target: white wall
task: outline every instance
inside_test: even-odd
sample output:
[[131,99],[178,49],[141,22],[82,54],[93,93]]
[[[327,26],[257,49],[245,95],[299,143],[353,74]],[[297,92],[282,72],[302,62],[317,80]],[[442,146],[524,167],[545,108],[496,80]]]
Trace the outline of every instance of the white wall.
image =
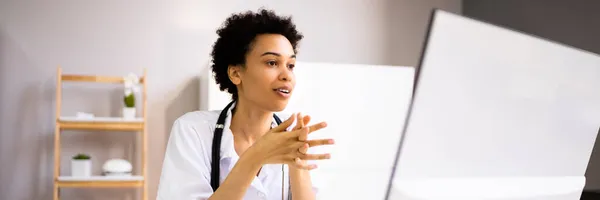
[[[298,27],[307,36],[300,48],[300,57],[303,61],[399,65],[415,65],[431,8],[438,7],[460,13],[461,0],[424,0],[374,1],[369,0],[283,1],[122,1],[111,0],[103,1],[0,1],[0,124],[0,183],[0,199],[22,200],[29,199],[49,199],[52,193],[53,133],[55,75],[57,66],[61,65],[66,73],[87,73],[111,75],[123,75],[130,72],[141,73],[142,67],[149,68],[149,144],[149,183],[150,199],[154,199],[166,141],[172,122],[184,112],[198,109],[198,76],[208,59],[208,54],[215,37],[216,28],[230,12],[259,8],[263,4],[285,14],[293,14]],[[69,133],[64,136],[63,156],[81,151],[90,152],[94,158],[96,173],[104,160],[114,157],[130,157],[133,152],[124,150],[133,138],[133,134],[113,133]],[[83,89],[71,86],[65,89],[63,112],[68,115],[80,110],[101,114],[117,114],[120,101],[118,88],[85,85]],[[104,189],[67,189],[62,194],[68,199],[120,199],[124,190]],[[68,171],[68,157],[62,157],[63,173]],[[89,103],[90,99],[101,102]]]
[[[292,97],[287,107],[279,116],[285,117],[298,112],[310,115],[313,123],[327,121],[327,127],[309,135],[309,139],[320,139],[331,138],[336,141],[334,146],[322,146],[309,149],[309,153],[331,153],[332,158],[324,161],[308,161],[318,164],[318,168],[311,171],[313,185],[319,188],[317,199],[384,199],[387,186],[393,167],[410,100],[412,96],[414,76],[414,68],[402,66],[365,65],[305,62],[296,62],[295,74],[297,83]],[[200,99],[203,107],[209,110],[220,110],[230,102],[230,94],[220,91],[210,73],[205,73],[206,77],[201,83],[201,87],[208,86]],[[338,74],[344,69],[344,77]],[[361,191],[359,192],[344,192],[346,191]],[[361,180],[359,184],[356,180]]]

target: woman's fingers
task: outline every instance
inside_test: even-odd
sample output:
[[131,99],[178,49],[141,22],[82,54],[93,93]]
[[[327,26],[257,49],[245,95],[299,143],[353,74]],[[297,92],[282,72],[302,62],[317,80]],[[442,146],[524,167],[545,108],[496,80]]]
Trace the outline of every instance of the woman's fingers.
[[298,158],[302,160],[322,160],[329,159],[331,158],[330,154],[299,154]]
[[311,119],[309,115],[304,115],[302,120],[303,120],[305,127],[308,123],[309,125],[310,119]]
[[286,135],[289,138],[287,139],[291,139],[295,140],[305,136],[302,135],[307,135],[304,137],[307,137],[309,131],[309,127],[305,127],[307,126],[304,127],[297,130],[295,130]]
[[332,139],[320,139],[316,140],[312,140],[306,141],[309,147],[319,146],[326,145],[330,145],[334,144],[335,141]]
[[288,119],[284,121],[279,125],[271,130],[273,132],[281,132],[286,131],[286,129],[290,127],[292,125],[296,118],[296,115],[291,115]]
[[308,164],[304,162],[299,158],[296,158],[292,161],[296,168],[308,170],[316,169],[317,167],[317,165],[313,164]]
[[321,129],[327,127],[327,123],[326,122],[322,122],[311,126],[309,126],[310,128],[309,133],[312,133],[313,132]]
[[295,152],[300,150],[303,146],[307,144],[306,142],[299,141],[295,141],[290,143],[285,144],[284,150],[288,152]]
[[295,117],[296,117],[297,120],[296,123],[295,127],[291,130],[296,130],[301,128],[305,126],[305,124],[303,120],[303,118],[301,114],[302,113],[297,113]]
[[285,151],[296,151],[303,154],[307,153],[309,148],[311,147],[327,145],[331,145],[335,143],[333,139],[320,139],[316,140],[302,141],[297,141],[292,143],[288,143],[286,146]]
[[[326,127],[328,125],[324,122],[323,122],[310,126],[308,126],[309,130],[306,134],[301,134],[298,136],[298,140],[301,141],[307,141],[308,139],[308,134]],[[298,121],[300,122],[301,121],[305,123],[303,124],[307,124],[307,122],[300,116],[298,116],[298,119],[303,119]],[[308,120],[310,120],[310,117],[308,117]],[[305,126],[304,126],[302,127],[307,127]]]
[[304,115],[304,116],[300,113],[298,113],[296,117],[298,119],[295,128],[292,130],[295,130],[301,128],[305,126],[309,123],[311,118],[310,117],[309,115]]
[[[300,141],[291,141],[291,143],[287,143],[286,146],[290,149],[298,149],[298,150],[306,144],[308,144],[308,147],[322,146],[325,145],[331,145],[335,144],[335,143],[334,139],[314,139],[316,140]],[[308,134],[308,132],[307,131],[308,129],[309,128],[305,127],[300,130],[294,131],[295,132],[298,134],[302,134],[302,131],[304,131],[304,134]],[[297,134],[292,134],[295,135]]]
[[[298,118],[297,125],[298,128],[302,128],[305,127],[304,117],[300,114],[296,117]],[[306,141],[308,138],[308,133],[306,134],[301,134],[298,138],[299,141]]]
[[309,148],[309,147],[308,143],[304,143],[304,145],[297,150],[302,154],[306,154]]
[[[311,119],[312,118],[308,115],[303,116],[301,113],[296,113],[289,118],[295,117],[297,120],[295,127],[291,130],[294,131],[295,131],[305,127],[308,125]],[[313,132],[321,129],[327,127],[327,123],[326,122],[322,122],[317,124],[309,126],[309,134]],[[300,137],[299,140],[301,141],[305,141],[308,139],[304,137]],[[289,126],[290,125],[286,126],[289,127]]]
[[[312,132],[319,130],[326,127],[328,125],[324,122],[323,122],[310,126],[305,126],[299,129],[293,131],[291,131],[295,133],[290,135],[292,135],[295,137],[299,137],[297,138],[301,141],[306,141],[307,135]],[[304,133],[304,129],[307,129],[306,133],[305,131]],[[305,136],[302,134],[306,134],[306,136]]]

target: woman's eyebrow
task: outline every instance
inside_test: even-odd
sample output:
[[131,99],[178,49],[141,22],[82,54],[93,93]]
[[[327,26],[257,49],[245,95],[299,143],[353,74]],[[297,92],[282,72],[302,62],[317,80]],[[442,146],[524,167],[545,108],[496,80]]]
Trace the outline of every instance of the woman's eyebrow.
[[[268,55],[272,55],[276,56],[281,57],[281,54],[274,52],[266,52],[261,55],[262,56]],[[296,55],[294,54],[289,57],[291,58],[296,58]]]

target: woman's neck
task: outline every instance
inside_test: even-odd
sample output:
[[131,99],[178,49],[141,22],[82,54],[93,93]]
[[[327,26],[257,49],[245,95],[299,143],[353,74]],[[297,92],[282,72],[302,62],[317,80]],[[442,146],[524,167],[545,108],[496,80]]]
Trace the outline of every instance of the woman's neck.
[[246,141],[253,143],[261,136],[265,134],[271,127],[272,121],[272,112],[267,111],[262,109],[243,100],[237,100],[232,117],[230,128],[233,133],[237,136]]

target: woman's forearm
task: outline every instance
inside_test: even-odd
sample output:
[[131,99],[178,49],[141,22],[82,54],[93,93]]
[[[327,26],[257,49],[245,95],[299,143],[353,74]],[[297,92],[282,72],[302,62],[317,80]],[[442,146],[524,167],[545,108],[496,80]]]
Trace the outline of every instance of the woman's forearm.
[[290,168],[290,178],[291,184],[292,200],[315,200],[315,195],[313,189],[309,170],[300,169],[294,168]]
[[215,192],[208,200],[242,200],[249,186],[256,176],[261,167],[261,163],[257,161],[249,156],[242,156],[234,166],[224,181]]

